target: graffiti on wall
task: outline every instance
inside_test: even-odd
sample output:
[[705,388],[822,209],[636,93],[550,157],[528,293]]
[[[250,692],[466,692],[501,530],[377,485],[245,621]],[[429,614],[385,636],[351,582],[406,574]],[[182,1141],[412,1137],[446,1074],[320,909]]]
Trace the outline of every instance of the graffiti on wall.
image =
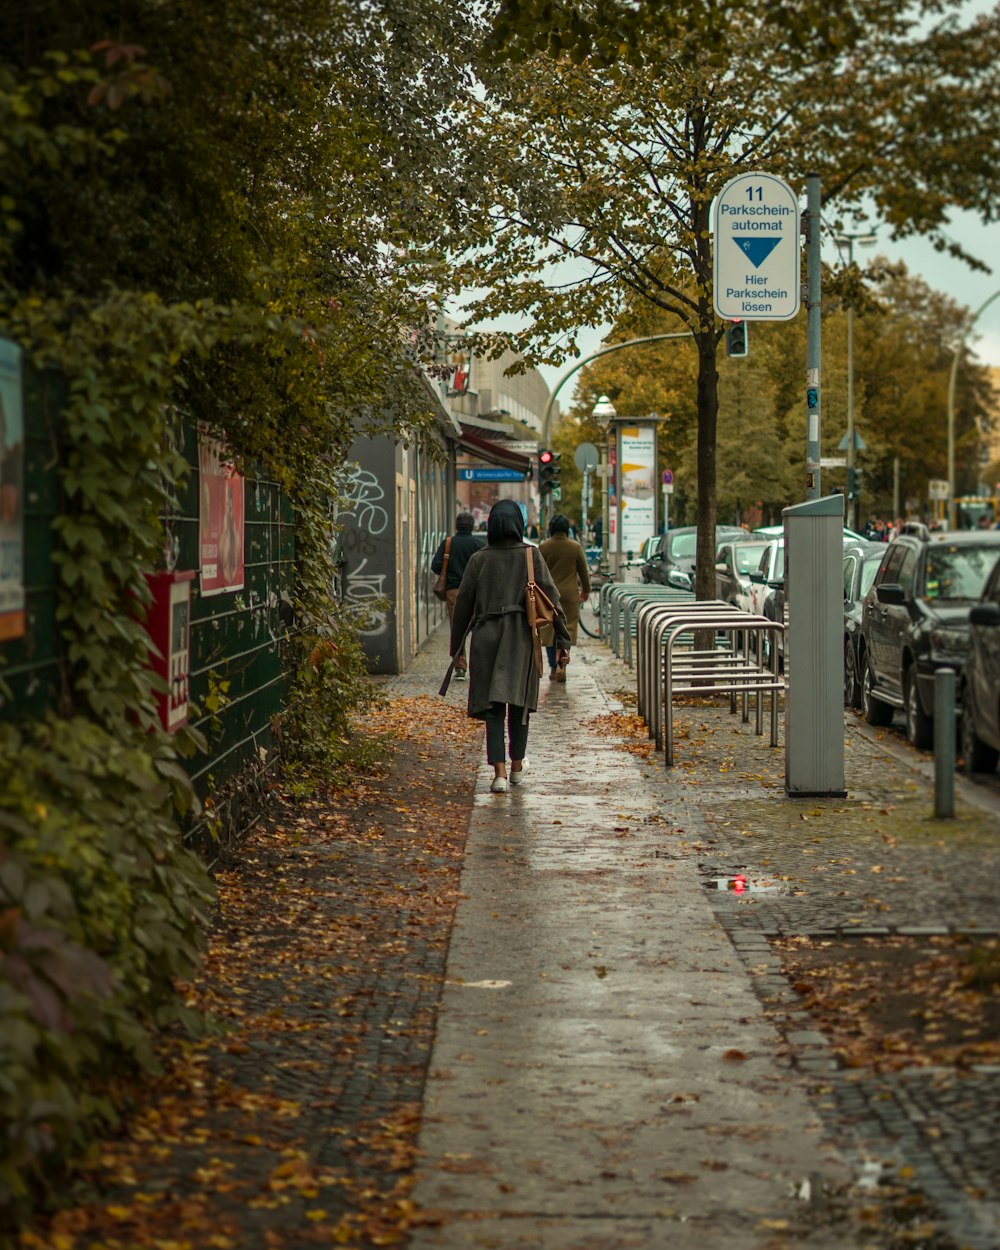
[[369,571],[369,559],[377,566],[380,547],[385,543],[376,541],[389,527],[389,515],[383,504],[386,492],[374,472],[353,462],[347,466],[340,484],[340,500],[335,519],[342,526],[347,518],[353,519],[354,525],[346,525],[334,540],[335,593],[361,612],[365,618],[365,625],[357,631],[361,637],[379,637],[389,631],[391,613],[385,590],[386,574]]
[[340,509],[337,514],[337,520],[344,516],[352,516],[359,528],[372,535],[381,535],[388,527],[388,515],[381,502],[384,498],[384,490],[373,472],[356,464],[347,466],[341,491]]
[[366,618],[365,626],[358,630],[359,635],[365,637],[375,637],[385,633],[389,625],[389,614],[385,597],[385,574],[366,573],[367,557],[353,570],[347,573],[345,581],[346,599],[354,606],[363,612]]

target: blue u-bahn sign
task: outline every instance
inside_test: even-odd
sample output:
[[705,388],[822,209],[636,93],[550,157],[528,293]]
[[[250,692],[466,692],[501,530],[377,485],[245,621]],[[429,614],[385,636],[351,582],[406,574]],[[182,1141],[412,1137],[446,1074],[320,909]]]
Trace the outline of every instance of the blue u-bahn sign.
[[457,470],[458,480],[465,481],[521,482],[525,481],[526,475],[514,469],[500,468],[461,468]]

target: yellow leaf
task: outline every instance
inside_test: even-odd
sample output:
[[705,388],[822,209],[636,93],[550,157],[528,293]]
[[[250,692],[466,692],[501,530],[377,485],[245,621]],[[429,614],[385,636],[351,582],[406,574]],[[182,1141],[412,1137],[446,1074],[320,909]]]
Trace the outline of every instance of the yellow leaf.
[[306,1212],[307,1219],[314,1222],[319,1222],[327,1218],[327,1211],[324,1209],[311,1209]]

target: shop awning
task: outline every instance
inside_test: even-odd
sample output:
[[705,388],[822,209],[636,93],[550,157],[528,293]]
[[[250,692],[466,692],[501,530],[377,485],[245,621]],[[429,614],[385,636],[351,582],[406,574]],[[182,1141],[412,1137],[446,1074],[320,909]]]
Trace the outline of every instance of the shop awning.
[[477,458],[491,464],[527,473],[531,467],[531,458],[523,454],[506,448],[503,443],[484,437],[481,430],[475,430],[468,425],[463,418],[459,416],[459,421],[462,427],[462,434],[458,441],[458,446]]

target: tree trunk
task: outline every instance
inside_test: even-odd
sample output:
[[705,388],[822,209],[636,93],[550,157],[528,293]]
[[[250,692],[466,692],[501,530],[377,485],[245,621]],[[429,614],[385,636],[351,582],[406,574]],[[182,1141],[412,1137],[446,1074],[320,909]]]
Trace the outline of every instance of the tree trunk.
[[716,599],[715,561],[716,541],[716,449],[718,406],[718,373],[716,361],[717,340],[711,306],[704,303],[701,312],[701,323],[696,339],[698,354],[697,407],[698,417],[697,458],[698,497],[697,501],[696,600]]

